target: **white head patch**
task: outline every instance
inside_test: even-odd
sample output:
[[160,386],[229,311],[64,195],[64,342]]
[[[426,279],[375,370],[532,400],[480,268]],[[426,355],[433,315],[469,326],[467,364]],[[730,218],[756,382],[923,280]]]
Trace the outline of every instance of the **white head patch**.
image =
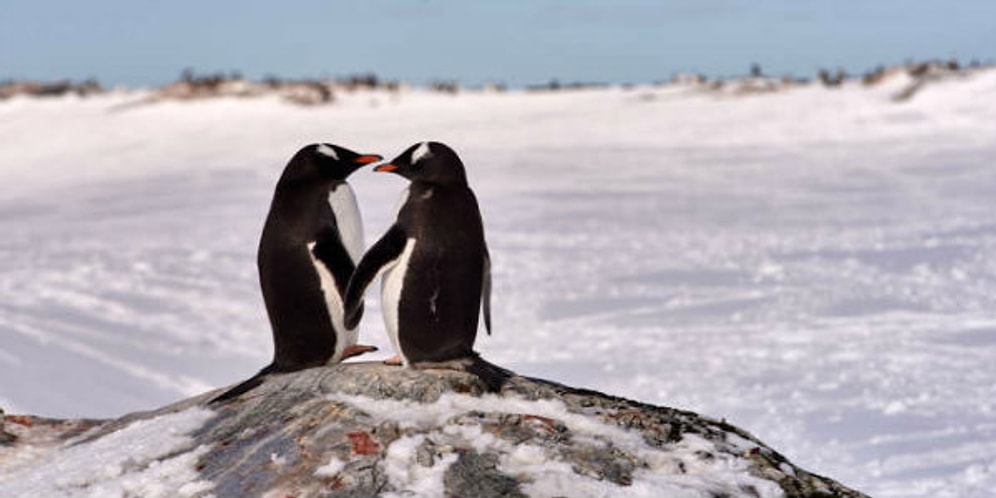
[[321,154],[330,157],[335,160],[340,160],[334,148],[326,144],[321,144],[317,147],[316,151]]
[[422,159],[429,157],[431,157],[432,154],[430,150],[428,142],[423,142],[411,153],[411,164],[415,164]]

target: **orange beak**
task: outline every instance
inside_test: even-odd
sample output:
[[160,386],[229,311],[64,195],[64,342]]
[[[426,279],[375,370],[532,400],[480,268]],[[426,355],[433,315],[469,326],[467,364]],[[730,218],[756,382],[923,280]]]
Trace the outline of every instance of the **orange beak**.
[[397,170],[398,168],[396,165],[389,163],[374,168],[374,171],[381,172],[391,172]]
[[361,155],[353,160],[354,163],[364,165],[376,162],[382,160],[382,156],[376,155]]

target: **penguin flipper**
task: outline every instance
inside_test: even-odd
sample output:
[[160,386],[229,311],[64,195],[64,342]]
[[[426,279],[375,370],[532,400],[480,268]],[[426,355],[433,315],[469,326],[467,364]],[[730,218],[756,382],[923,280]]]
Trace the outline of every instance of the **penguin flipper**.
[[230,400],[255,388],[262,384],[265,376],[273,372],[276,368],[271,364],[259,371],[257,374],[210,400],[207,404],[212,404],[224,402]]
[[346,322],[346,327],[352,329],[356,327],[362,317],[362,310],[363,296],[367,288],[378,275],[390,267],[401,255],[406,244],[407,238],[403,229],[395,223],[375,244],[368,249],[361,259],[349,281],[344,305]]
[[311,251],[315,258],[321,262],[333,276],[335,284],[340,295],[346,292],[349,279],[355,270],[355,265],[336,228],[327,228],[319,232],[316,242]]
[[482,283],[482,307],[484,320],[487,333],[491,336],[491,307],[490,303],[491,299],[491,289],[492,285],[491,278],[491,264],[489,254],[485,246],[484,251],[483,278]]

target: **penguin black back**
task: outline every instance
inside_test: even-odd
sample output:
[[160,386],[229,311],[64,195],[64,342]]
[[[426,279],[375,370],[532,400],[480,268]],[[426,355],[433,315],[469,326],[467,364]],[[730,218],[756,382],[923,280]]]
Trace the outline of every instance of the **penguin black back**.
[[326,253],[322,260],[341,287],[340,295],[344,295],[346,286],[355,266],[341,240],[338,221],[328,201],[330,191],[334,188],[349,188],[344,183],[347,177],[358,168],[377,160],[380,156],[362,155],[338,146],[327,144],[313,144],[303,148],[291,159],[278,182],[260,241],[257,259],[261,288],[272,328],[275,348],[273,364],[275,371],[283,372],[321,365],[330,359],[336,343],[336,332],[330,320],[328,306],[322,290],[321,275],[315,271],[313,251]]
[[275,372],[289,372],[341,360],[356,343],[355,327],[348,328],[343,325],[343,297],[362,245],[347,239],[358,236],[355,226],[360,226],[358,211],[339,208],[330,199],[347,194],[351,201],[354,196],[345,179],[359,167],[380,160],[380,155],[362,155],[332,144],[313,144],[300,149],[290,160],[277,183],[259,244],[257,258],[260,285],[272,330],[274,345],[274,360],[254,377],[218,397],[215,401],[229,399],[258,385],[261,376]]
[[384,236],[366,252],[351,280],[346,301],[347,325],[357,323],[363,292],[377,274],[383,273],[382,306],[389,334],[405,365],[429,365],[455,361],[483,362],[473,350],[482,306],[486,325],[490,333],[490,261],[477,200],[468,185],[463,164],[454,151],[441,142],[423,142],[412,146],[388,164],[377,167],[374,171],[393,172],[411,181],[396,221]]

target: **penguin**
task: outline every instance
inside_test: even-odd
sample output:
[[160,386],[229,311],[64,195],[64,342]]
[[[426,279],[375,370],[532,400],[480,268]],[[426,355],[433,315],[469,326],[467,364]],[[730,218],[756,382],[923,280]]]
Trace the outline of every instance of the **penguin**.
[[377,166],[373,171],[394,173],[410,180],[393,225],[362,257],[350,281],[346,295],[346,327],[355,327],[361,318],[363,293],[377,276],[383,275],[381,305],[387,330],[398,357],[387,362],[417,368],[459,368],[478,375],[492,391],[497,391],[512,373],[485,361],[473,350],[481,313],[487,332],[491,333],[490,297],[491,291],[490,259],[477,200],[468,184],[463,163],[451,148],[439,142],[422,142],[413,145],[389,163]]
[[380,155],[362,155],[336,145],[322,143],[304,146],[290,160],[277,183],[258,247],[257,260],[260,286],[273,333],[274,355],[272,362],[253,377],[218,396],[212,402],[231,399],[259,385],[266,374],[292,371],[339,362],[349,357],[376,350],[373,346],[357,345],[357,327],[344,324],[344,298],[349,280],[364,250],[362,224],[353,190],[346,181],[348,176],[360,167],[382,160]]

